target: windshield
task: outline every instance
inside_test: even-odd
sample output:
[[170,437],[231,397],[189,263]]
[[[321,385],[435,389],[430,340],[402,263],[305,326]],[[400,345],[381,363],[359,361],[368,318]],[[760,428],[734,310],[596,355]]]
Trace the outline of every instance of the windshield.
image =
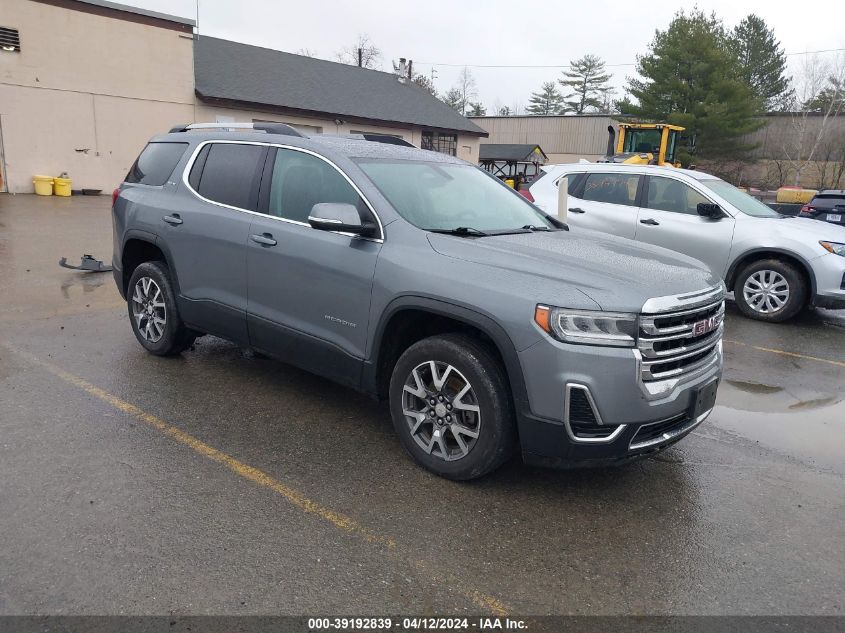
[[453,230],[463,227],[488,233],[515,231],[528,226],[553,229],[554,225],[520,195],[481,170],[471,165],[397,160],[368,160],[358,162],[362,169],[403,218],[424,230]]
[[655,129],[629,129],[626,130],[623,152],[646,153],[658,154],[660,148],[662,131]]
[[774,218],[782,216],[768,206],[730,184],[724,181],[717,179],[707,179],[699,181],[701,184],[726,200],[732,205],[742,212],[749,216]]

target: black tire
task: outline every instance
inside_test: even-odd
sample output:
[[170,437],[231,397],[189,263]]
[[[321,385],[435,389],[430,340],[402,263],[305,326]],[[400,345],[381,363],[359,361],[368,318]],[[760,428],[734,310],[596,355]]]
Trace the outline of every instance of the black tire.
[[[753,319],[770,322],[782,322],[794,318],[807,304],[808,290],[806,278],[796,266],[789,262],[780,259],[772,258],[753,262],[743,268],[738,274],[734,284],[734,295],[737,306],[744,315]],[[745,295],[744,289],[747,281],[756,273],[761,273],[765,271],[771,271],[781,276],[788,286],[789,297],[779,309],[766,312],[762,312],[751,305]]]
[[[512,453],[516,440],[515,424],[509,386],[499,360],[482,344],[469,336],[458,334],[445,334],[424,339],[409,347],[401,356],[394,367],[389,386],[389,398],[391,414],[395,429],[405,449],[418,463],[435,474],[454,480],[468,480],[480,477],[492,471],[508,460]],[[462,437],[465,447],[458,446],[452,425],[444,422],[445,426],[440,427],[442,443],[429,453],[417,441],[434,435],[436,421],[427,419],[414,439],[411,430],[412,423],[403,412],[403,399],[406,381],[411,380],[415,369],[422,373],[427,370],[419,367],[433,360],[441,367],[451,365],[453,370],[442,384],[442,392],[426,389],[426,397],[414,400],[429,411],[434,411],[434,407],[429,407],[428,398],[443,393],[452,414],[458,414],[452,420],[470,426],[473,420],[477,421],[478,438]],[[439,454],[443,446],[450,446],[458,453],[465,453],[449,461]],[[472,388],[461,400],[460,407],[453,393],[465,382]],[[475,413],[457,410],[466,404],[467,396],[473,405],[478,407],[478,419]]]
[[[198,334],[186,327],[179,315],[168,266],[159,260],[141,263],[133,272],[127,288],[127,304],[130,321],[133,331],[140,344],[150,353],[160,356],[177,355],[191,346]],[[164,308],[164,323],[161,329],[160,338],[153,340],[141,331],[149,319],[144,317],[139,322],[135,311],[141,304],[134,300],[136,288],[145,279],[152,280],[159,289]],[[159,333],[154,331],[153,337]]]

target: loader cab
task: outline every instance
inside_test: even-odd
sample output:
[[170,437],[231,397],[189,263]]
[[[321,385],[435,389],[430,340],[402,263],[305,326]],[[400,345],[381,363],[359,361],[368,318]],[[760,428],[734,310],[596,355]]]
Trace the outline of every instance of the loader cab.
[[650,154],[652,158],[646,162],[663,166],[681,166],[676,161],[676,155],[680,134],[686,128],[665,124],[620,124],[616,150],[616,154],[628,156]]

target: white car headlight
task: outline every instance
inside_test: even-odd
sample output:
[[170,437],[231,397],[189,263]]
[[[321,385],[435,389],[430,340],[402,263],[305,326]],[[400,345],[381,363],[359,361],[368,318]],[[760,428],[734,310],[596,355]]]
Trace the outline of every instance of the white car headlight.
[[819,244],[824,248],[831,253],[845,257],[845,244],[841,243],[832,242],[826,241],[820,241]]
[[636,314],[575,310],[539,305],[535,308],[535,323],[556,339],[569,343],[619,347],[635,347],[638,330],[638,318]]

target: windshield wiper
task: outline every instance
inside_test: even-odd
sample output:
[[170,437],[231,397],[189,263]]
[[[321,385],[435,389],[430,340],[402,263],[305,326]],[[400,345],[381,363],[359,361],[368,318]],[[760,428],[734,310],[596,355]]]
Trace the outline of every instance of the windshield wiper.
[[534,232],[538,231],[541,232],[547,232],[552,230],[551,228],[544,226],[540,226],[529,224],[527,224],[520,228]]
[[429,232],[462,236],[488,236],[489,233],[470,227],[461,226],[453,229],[429,229]]

